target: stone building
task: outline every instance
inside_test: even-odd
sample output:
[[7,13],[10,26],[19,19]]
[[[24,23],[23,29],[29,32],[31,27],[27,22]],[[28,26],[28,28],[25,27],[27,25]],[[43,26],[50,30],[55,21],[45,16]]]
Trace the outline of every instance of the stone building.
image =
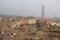
[[21,19],[18,24],[22,25],[31,24],[36,24],[36,19]]

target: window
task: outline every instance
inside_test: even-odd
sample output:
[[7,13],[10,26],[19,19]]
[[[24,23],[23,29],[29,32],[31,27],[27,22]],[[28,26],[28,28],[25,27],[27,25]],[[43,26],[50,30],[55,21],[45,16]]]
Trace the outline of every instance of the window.
[[10,34],[13,35],[13,33]]

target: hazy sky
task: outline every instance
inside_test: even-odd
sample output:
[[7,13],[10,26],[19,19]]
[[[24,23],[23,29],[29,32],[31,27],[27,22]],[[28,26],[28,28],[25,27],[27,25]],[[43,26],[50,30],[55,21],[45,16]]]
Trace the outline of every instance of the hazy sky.
[[60,0],[0,0],[0,14],[7,15],[13,15],[26,16],[37,16],[37,17],[41,16],[41,13],[42,5],[46,6],[45,7],[45,11],[47,12],[45,12],[47,17],[51,17],[56,16],[60,17]]

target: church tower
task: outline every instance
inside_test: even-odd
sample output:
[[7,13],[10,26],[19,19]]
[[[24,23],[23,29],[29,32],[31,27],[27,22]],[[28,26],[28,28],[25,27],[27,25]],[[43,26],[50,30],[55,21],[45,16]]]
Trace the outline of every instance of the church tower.
[[45,9],[43,4],[42,9],[42,23],[44,26],[46,22],[45,19]]
[[42,7],[42,21],[46,20],[45,19],[45,9],[43,5]]

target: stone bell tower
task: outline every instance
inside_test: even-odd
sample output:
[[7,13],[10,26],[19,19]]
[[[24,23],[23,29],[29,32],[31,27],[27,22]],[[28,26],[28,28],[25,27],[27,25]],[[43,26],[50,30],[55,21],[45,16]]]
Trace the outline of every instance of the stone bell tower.
[[42,21],[46,20],[45,19],[45,9],[43,5],[42,7]]
[[42,9],[42,23],[44,26],[46,22],[45,17],[45,9],[43,4]]

